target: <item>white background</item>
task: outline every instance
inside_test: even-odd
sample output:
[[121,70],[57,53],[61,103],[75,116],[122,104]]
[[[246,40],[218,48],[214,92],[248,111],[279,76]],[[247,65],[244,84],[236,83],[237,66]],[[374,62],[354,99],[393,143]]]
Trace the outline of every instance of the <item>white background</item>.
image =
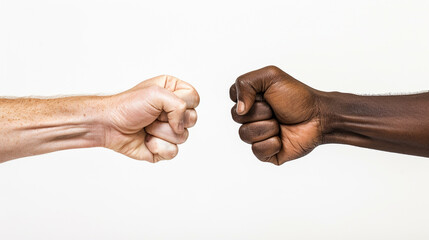
[[0,0],[0,96],[92,94],[105,94],[123,91],[148,78],[162,74],[174,75],[194,85],[201,95],[198,123],[174,160],[153,164],[133,160],[106,149],[70,150],[10,161],[0,165],[0,239],[297,239],[429,239],[429,159],[338,145],[321,146],[305,157],[278,167],[260,162],[252,155],[250,146],[240,141],[237,124],[230,117],[229,87],[240,74],[271,64],[276,65],[303,82],[321,90],[373,94],[418,92],[429,88],[429,3],[425,1],[214,1],[101,1],[87,0],[57,1],[40,0],[36,1]]

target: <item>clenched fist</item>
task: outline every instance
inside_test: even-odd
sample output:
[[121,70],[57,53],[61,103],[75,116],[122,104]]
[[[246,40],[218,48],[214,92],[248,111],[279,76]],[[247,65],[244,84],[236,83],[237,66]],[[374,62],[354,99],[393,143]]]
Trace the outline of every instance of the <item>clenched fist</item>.
[[105,147],[109,148],[133,158],[155,162],[166,159],[171,159],[177,155],[178,151],[177,144],[185,143],[189,133],[187,129],[195,125],[197,119],[197,115],[195,109],[199,103],[199,96],[195,89],[189,84],[174,77],[164,75],[147,80],[141,83],[129,90],[113,96],[109,97],[107,108],[107,127],[106,132]]
[[195,109],[199,103],[199,95],[191,85],[174,77],[164,75],[144,81],[133,88],[118,94],[107,96],[76,96],[57,98],[26,98],[12,99],[0,98],[0,163],[6,161],[18,158],[68,149],[96,147],[107,147],[132,158],[154,162],[165,159],[170,159],[177,155],[178,151],[177,145],[185,142],[189,134],[187,129],[195,125],[197,118]]
[[307,86],[292,77],[275,66],[270,66],[245,74],[239,77],[230,89],[230,96],[233,101],[238,103],[233,106],[231,113],[234,120],[239,123],[244,124],[239,128],[239,133],[242,140],[247,143],[252,144],[252,150],[256,157],[262,161],[270,162],[279,165],[287,161],[304,156],[321,143],[321,121],[317,93],[318,91]]
[[412,94],[408,95],[370,96],[361,96],[348,93],[334,92],[325,92],[314,89],[300,82],[278,68],[273,66],[269,66],[240,76],[230,88],[230,96],[233,101],[238,103],[232,108],[232,116],[235,121],[243,124],[240,128],[239,133],[242,140],[252,145],[252,150],[258,159],[279,165],[305,155],[321,144],[337,143],[406,154],[429,157],[429,122],[427,118],[429,114],[429,93]]

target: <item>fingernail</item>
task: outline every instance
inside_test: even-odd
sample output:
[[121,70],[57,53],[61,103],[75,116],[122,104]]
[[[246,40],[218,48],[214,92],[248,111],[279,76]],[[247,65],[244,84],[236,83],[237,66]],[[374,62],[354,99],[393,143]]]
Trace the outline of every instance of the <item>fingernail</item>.
[[239,114],[244,112],[245,108],[244,102],[240,101],[238,101],[237,106],[237,113]]

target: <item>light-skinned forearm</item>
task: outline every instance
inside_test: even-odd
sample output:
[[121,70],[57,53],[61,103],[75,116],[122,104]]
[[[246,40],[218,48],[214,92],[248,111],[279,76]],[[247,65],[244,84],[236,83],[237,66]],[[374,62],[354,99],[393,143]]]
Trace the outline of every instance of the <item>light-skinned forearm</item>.
[[429,157],[429,93],[407,95],[385,96],[360,96],[356,95],[334,92],[332,93],[320,93],[320,111],[322,115],[323,143],[340,143],[388,151]]
[[81,96],[77,97],[72,97],[49,99],[23,98],[11,99],[0,99],[0,162],[22,157],[41,154],[55,151],[76,148],[98,147],[104,145],[105,134],[103,121],[104,117],[103,97],[93,96]]

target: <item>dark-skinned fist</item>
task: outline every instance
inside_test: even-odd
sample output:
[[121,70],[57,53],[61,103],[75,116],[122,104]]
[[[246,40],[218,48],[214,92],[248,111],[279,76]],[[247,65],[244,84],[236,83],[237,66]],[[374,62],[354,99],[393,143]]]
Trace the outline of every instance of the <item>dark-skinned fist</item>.
[[231,111],[233,120],[243,125],[239,129],[239,136],[243,141],[252,145],[252,151],[259,160],[275,164],[280,165],[290,160],[296,159],[307,154],[322,142],[321,123],[317,91],[295,79],[275,66],[269,66],[258,70],[247,73],[237,78],[236,82],[230,87],[230,96],[232,101],[236,102]]

